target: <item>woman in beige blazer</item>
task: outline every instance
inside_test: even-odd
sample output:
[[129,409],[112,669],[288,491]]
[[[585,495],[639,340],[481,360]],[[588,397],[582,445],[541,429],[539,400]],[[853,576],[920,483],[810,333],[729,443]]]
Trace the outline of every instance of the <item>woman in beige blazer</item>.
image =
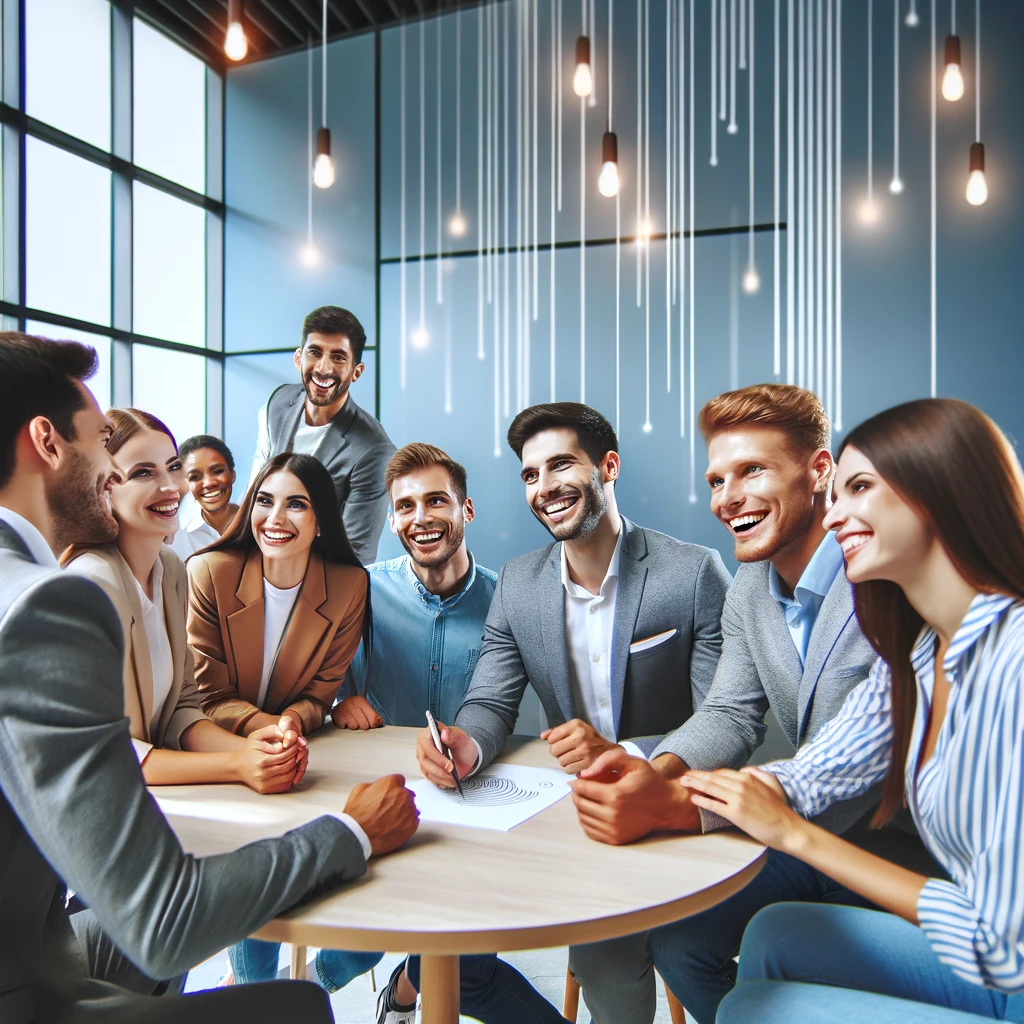
[[132,409],[113,409],[107,414],[114,428],[107,446],[115,467],[110,486],[110,504],[120,526],[116,543],[71,548],[62,558],[69,571],[92,579],[108,595],[122,623],[125,645],[123,674],[126,718],[146,781],[151,784],[177,784],[242,781],[261,793],[289,789],[305,770],[307,748],[289,721],[276,722],[244,739],[214,724],[202,712],[186,635],[187,579],[181,560],[163,541],[177,529],[178,489],[173,475],[181,468],[172,434],[152,415]]
[[331,476],[319,461],[308,455],[284,453],[271,459],[253,481],[231,526],[221,539],[189,560],[190,599],[187,636],[195,658],[197,682],[204,712],[221,727],[245,735],[288,716],[299,733],[307,734],[322,726],[358,647],[367,620],[368,578],[346,538]]

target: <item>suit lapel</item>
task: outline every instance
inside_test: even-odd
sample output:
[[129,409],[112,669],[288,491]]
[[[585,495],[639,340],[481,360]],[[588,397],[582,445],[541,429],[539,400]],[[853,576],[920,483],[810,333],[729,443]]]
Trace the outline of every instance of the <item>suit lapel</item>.
[[165,625],[172,657],[172,686],[163,707],[158,725],[159,734],[156,738],[159,745],[163,745],[163,737],[169,722],[177,706],[185,674],[185,664],[187,645],[185,630],[185,617],[184,606],[176,587],[176,583],[168,566],[168,562],[163,562],[162,595],[164,606]]
[[803,736],[817,685],[825,665],[840,635],[854,613],[851,588],[844,571],[840,568],[822,603],[810,637],[799,695],[797,746]]
[[566,721],[576,717],[576,712],[569,674],[569,654],[566,640],[565,619],[565,593],[561,578],[561,546],[557,543],[551,546],[544,569],[545,578],[540,581],[537,604],[547,668],[553,693]]
[[137,582],[129,566],[118,550],[112,546],[111,553],[120,576],[122,589],[131,613],[131,658],[138,705],[141,710],[143,738],[146,742],[152,742],[150,725],[153,711],[153,691],[154,687],[151,656],[143,620],[143,611],[138,597]]
[[321,645],[332,626],[331,620],[317,611],[327,601],[326,570],[323,560],[315,553],[311,553],[304,580],[285,630],[269,683],[265,704],[267,708],[281,707],[287,703],[291,695],[300,691],[312,676],[312,666],[321,663]]
[[228,633],[235,664],[239,698],[255,704],[257,700],[262,676],[264,613],[262,561],[259,549],[254,547],[248,555],[236,593],[236,597],[241,607],[226,617]]
[[641,529],[637,528],[623,517],[622,522],[623,536],[620,551],[612,645],[612,660],[611,693],[615,734],[618,738],[624,694],[626,671],[630,646],[638,617],[647,574],[645,562],[647,554],[646,540]]

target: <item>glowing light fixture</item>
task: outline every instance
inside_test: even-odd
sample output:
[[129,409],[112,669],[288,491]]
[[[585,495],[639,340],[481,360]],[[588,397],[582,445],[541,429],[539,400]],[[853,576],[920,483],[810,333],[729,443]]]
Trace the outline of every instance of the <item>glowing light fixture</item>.
[[602,147],[602,168],[598,182],[599,191],[604,196],[610,198],[616,196],[619,190],[619,178],[617,164],[617,138],[615,132],[607,131],[603,134]]
[[745,293],[750,294],[754,294],[758,292],[760,288],[760,278],[755,266],[749,266],[745,272],[742,279],[742,287]]
[[413,330],[410,339],[412,346],[417,349],[425,349],[429,344],[429,335],[424,326],[421,325]]
[[960,40],[957,35],[948,35],[945,42],[945,69],[942,81],[942,95],[948,101],[955,102],[961,99],[964,93],[964,82],[961,67],[961,53]]
[[322,190],[328,188],[334,183],[335,175],[331,155],[330,131],[326,126],[327,116],[327,0],[324,0],[322,11],[322,125],[317,133],[316,146],[317,153],[313,169],[313,183]]
[[450,218],[448,225],[449,233],[453,236],[460,237],[466,234],[467,228],[467,223],[465,218],[459,210]]
[[319,262],[319,253],[316,247],[312,243],[308,243],[302,247],[301,257],[302,261],[305,266],[311,268],[316,267]]
[[874,225],[878,220],[878,208],[873,199],[869,197],[862,202],[858,211],[860,220],[867,225]]
[[224,51],[229,60],[240,61],[246,57],[248,46],[242,23],[242,0],[229,0],[227,28],[225,38]]
[[909,9],[904,19],[904,23],[907,27],[916,28],[919,24],[919,17],[916,8],[916,0],[910,0]]
[[972,145],[970,151],[970,171],[966,188],[966,199],[971,205],[978,206],[984,204],[989,196],[984,172],[985,156],[984,146],[980,141],[980,73],[981,51],[980,22],[980,0],[976,0],[976,47],[975,70],[976,140]]
[[645,218],[640,221],[637,228],[636,245],[641,248],[647,243],[650,238],[652,232],[652,228],[650,220]]
[[576,67],[573,78],[573,90],[578,97],[585,98],[591,95],[593,83],[591,68],[590,43],[588,36],[584,35],[577,38],[576,49]]

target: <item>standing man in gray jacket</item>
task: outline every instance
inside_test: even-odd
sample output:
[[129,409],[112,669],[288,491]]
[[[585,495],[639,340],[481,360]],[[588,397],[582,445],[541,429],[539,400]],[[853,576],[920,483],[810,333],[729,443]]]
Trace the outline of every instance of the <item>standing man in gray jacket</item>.
[[249,483],[272,456],[288,450],[315,456],[329,471],[335,484],[346,534],[362,564],[374,563],[388,503],[384,482],[385,466],[396,449],[379,422],[354,402],[349,388],[363,373],[362,354],[366,339],[362,325],[350,311],[336,306],[322,306],[310,313],[303,322],[301,345],[293,355],[302,383],[278,386],[259,412],[257,444]]
[[[794,749],[799,748],[839,711],[848,693],[865,679],[876,656],[858,627],[839,543],[822,527],[834,474],[828,417],[815,394],[790,385],[765,384],[723,394],[703,407],[698,423],[708,443],[711,509],[733,537],[740,568],[726,598],[722,619],[723,647],[711,692],[699,710],[655,749],[650,764],[617,749],[598,761],[572,787],[581,825],[592,838],[619,845],[656,830],[706,831],[728,823],[693,806],[688,793],[676,780],[689,768],[741,768],[765,738],[765,714],[771,709]],[[789,900],[867,905],[861,897],[787,854],[771,851],[764,869],[745,889],[712,909],[649,933],[654,965],[698,1024],[713,1024],[719,1003],[735,983],[735,956],[748,920],[764,905]],[[880,797],[875,789],[862,797],[834,804],[817,823],[905,866],[931,863],[917,835],[895,827],[869,834],[866,823]]]
[[[263,1017],[328,1023],[332,1018],[325,992],[307,983],[243,986],[183,997],[152,998],[168,989],[166,981],[249,934],[280,913],[364,875],[368,856],[391,851],[411,836],[418,824],[414,802],[400,775],[354,789],[343,812],[324,816],[279,838],[252,843],[231,854],[201,858],[186,854],[147,790],[131,742],[122,689],[123,634],[115,609],[95,583],[59,571],[54,555],[72,543],[106,543],[118,534],[107,496],[113,468],[105,449],[112,427],[82,382],[96,370],[96,352],[84,345],[0,332],[0,904],[0,1020],[6,1024],[90,1020],[168,1024],[184,1019],[199,1024]],[[66,909],[67,885],[89,909],[71,916]],[[293,733],[280,734],[283,751],[297,741]]]
[[[501,570],[485,627],[479,662],[455,721],[443,734],[460,772],[469,773],[489,764],[513,731],[525,686],[531,682],[540,698],[550,727],[540,735],[565,772],[578,773],[619,742],[638,754],[651,752],[665,732],[683,723],[706,698],[720,654],[720,616],[730,577],[717,552],[634,525],[618,513],[615,487],[622,468],[614,429],[598,411],[580,403],[565,402],[534,406],[519,413],[508,430],[509,445],[521,460],[528,507],[556,540],[546,548],[511,560]],[[655,994],[645,935],[570,948],[570,965],[599,1024],[623,1024],[654,1019]],[[424,730],[416,749],[423,775],[440,786],[453,786],[448,764]],[[624,989],[647,992],[639,1004],[626,1009],[617,994]]]

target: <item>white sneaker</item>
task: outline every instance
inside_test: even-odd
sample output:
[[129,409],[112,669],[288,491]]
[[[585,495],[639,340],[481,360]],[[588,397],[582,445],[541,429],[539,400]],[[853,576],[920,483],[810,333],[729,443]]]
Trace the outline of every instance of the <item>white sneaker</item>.
[[388,983],[378,996],[376,1024],[415,1024],[416,1011],[415,1004],[411,1007],[398,1010],[392,1009],[389,1002],[390,996],[398,980],[405,968],[406,962],[402,961],[394,969]]

